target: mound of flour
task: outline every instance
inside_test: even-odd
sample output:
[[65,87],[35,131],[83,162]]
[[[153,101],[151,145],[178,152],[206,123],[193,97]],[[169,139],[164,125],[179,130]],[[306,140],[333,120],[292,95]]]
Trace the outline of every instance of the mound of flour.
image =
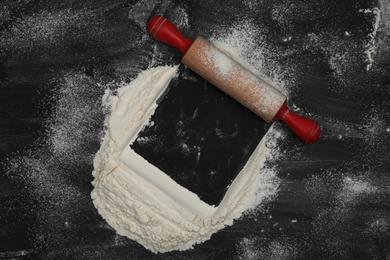
[[175,182],[167,175],[135,153],[129,146],[136,138],[143,126],[149,123],[150,118],[157,106],[156,100],[166,89],[171,79],[177,75],[177,67],[161,66],[144,71],[131,83],[119,89],[117,95],[113,96],[108,93],[105,97],[106,102],[111,108],[111,114],[107,116],[105,123],[107,128],[101,147],[94,160],[93,183],[94,189],[91,195],[95,206],[108,224],[116,230],[118,234],[123,235],[138,242],[148,249],[156,253],[177,250],[185,250],[210,238],[212,234],[228,225],[232,224],[234,220],[241,216],[243,212],[266,197],[275,194],[276,187],[273,174],[268,171],[261,172],[265,161],[265,138],[261,141],[249,160],[232,184],[218,207],[212,206],[200,200],[198,196]]

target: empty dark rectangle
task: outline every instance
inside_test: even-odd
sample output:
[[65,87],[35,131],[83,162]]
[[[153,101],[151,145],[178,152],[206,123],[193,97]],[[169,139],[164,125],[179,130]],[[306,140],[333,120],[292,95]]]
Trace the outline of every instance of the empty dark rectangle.
[[202,200],[211,205],[218,205],[221,201],[229,186],[243,167],[271,124],[266,122],[208,82],[194,72],[182,66],[177,77],[171,81],[166,94],[160,98],[158,107],[151,119],[151,123],[144,127],[131,147],[138,154],[167,174],[180,185],[197,194]]

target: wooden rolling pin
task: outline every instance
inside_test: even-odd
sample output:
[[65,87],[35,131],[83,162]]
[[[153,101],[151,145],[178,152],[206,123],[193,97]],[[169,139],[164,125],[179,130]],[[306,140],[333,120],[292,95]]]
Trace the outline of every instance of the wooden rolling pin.
[[201,37],[194,39],[188,39],[182,35],[180,31],[167,19],[161,16],[153,16],[146,27],[150,34],[157,39],[178,48],[183,54],[182,62],[207,80],[238,101],[266,121],[270,122],[278,119],[283,121],[289,125],[299,138],[308,143],[316,140],[319,136],[321,132],[320,126],[314,121],[296,114],[290,111],[287,106],[287,97],[282,93],[238,63]]

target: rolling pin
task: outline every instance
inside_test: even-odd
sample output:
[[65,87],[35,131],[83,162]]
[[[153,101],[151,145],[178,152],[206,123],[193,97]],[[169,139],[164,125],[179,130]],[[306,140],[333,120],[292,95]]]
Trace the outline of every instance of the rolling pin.
[[147,26],[148,31],[152,36],[161,41],[177,48],[181,51],[183,56],[182,63],[194,71],[239,102],[266,121],[282,120],[295,132],[300,139],[307,143],[314,142],[319,136],[321,132],[321,128],[315,121],[298,115],[289,110],[287,106],[287,97],[281,92],[265,81],[261,79],[217,48],[201,37],[194,39],[189,39],[183,36],[181,32],[176,28],[174,24],[165,17],[157,15],[151,18]]

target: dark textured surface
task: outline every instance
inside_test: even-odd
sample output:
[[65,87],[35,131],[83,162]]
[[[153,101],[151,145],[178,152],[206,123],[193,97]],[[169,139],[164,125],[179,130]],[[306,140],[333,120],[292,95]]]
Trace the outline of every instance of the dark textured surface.
[[[0,14],[0,258],[13,259],[390,259],[390,148],[390,61],[389,38],[390,7],[388,1],[350,0],[288,1],[138,1],[2,1]],[[275,141],[274,154],[268,163],[280,179],[280,186],[276,197],[258,207],[192,250],[155,255],[133,241],[117,235],[98,214],[91,201],[93,159],[104,131],[104,118],[108,111],[100,106],[105,89],[115,90],[125,82],[129,82],[141,71],[152,66],[177,64],[181,58],[179,52],[152,39],[145,30],[145,23],[153,14],[163,14],[173,21],[188,36],[224,38],[233,28],[244,36],[251,34],[256,45],[249,48],[243,56],[264,75],[280,83],[301,114],[309,115],[323,126],[323,135],[311,145],[302,144],[282,123],[275,123],[275,131],[283,136]],[[233,117],[218,115],[231,110],[236,112],[236,104],[223,100],[209,115],[225,121],[225,133],[234,133],[236,122]],[[171,100],[181,106],[180,91]],[[265,124],[254,119],[249,126],[260,126]],[[224,156],[229,157],[235,149],[227,147]],[[237,136],[257,130],[239,130]],[[236,48],[247,44],[244,38]],[[248,145],[258,144],[256,137]],[[251,26],[238,27],[248,21]],[[239,168],[243,161],[231,166]],[[227,185],[216,181],[222,189]],[[211,130],[217,130],[214,120]],[[203,129],[210,130],[208,123]]]
[[183,67],[177,78],[173,79],[170,84],[168,93],[164,96],[151,119],[152,124],[145,127],[131,146],[137,153],[167,174],[178,183],[196,194],[204,201],[209,204],[218,206],[231,183],[245,164],[265,134],[271,124],[266,122],[247,109],[192,71]]

